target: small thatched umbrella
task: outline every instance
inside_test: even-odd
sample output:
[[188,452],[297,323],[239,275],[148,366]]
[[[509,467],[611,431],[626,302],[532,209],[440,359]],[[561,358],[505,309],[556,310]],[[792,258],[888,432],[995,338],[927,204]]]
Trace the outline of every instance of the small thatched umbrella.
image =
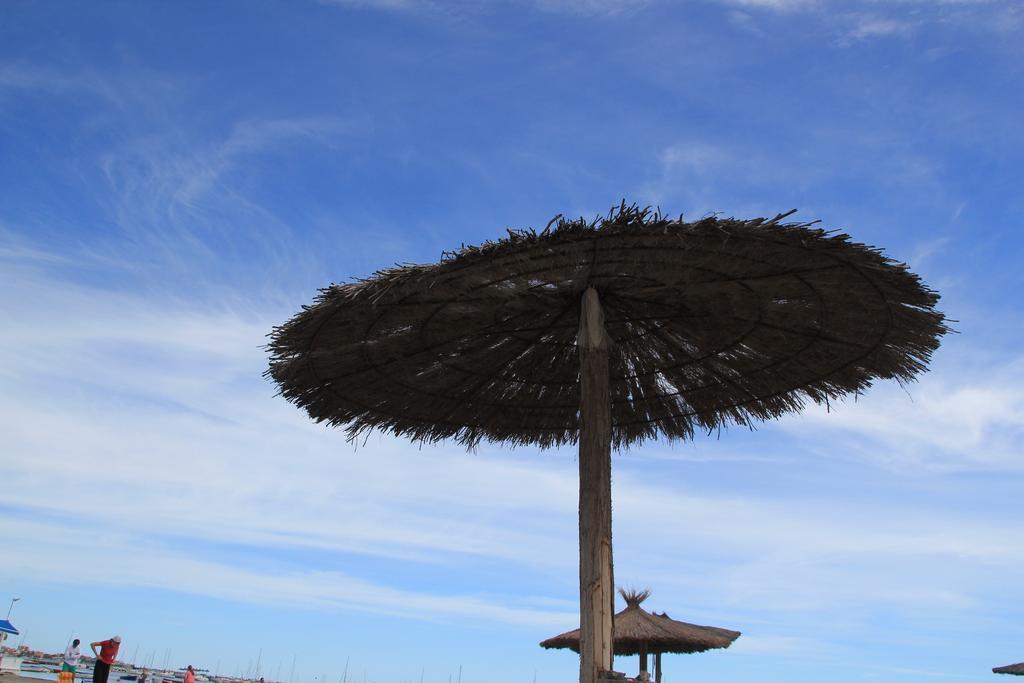
[[[661,653],[684,654],[702,652],[712,649],[727,648],[740,636],[740,632],[716,627],[696,625],[671,619],[667,614],[652,614],[639,606],[650,595],[650,591],[625,591],[620,589],[620,593],[627,604],[625,609],[615,614],[613,622],[613,646],[615,655],[640,655],[640,672],[647,672],[647,654],[653,654],[655,658],[655,683],[661,683]],[[552,649],[569,649],[580,652],[580,629],[576,629],[542,641],[541,647]]]
[[804,224],[781,224],[787,214],[745,221],[713,217],[690,223],[624,205],[601,221],[554,221],[543,231],[509,231],[508,238],[448,254],[437,264],[404,266],[380,271],[372,279],[324,288],[315,303],[272,332],[270,374],[284,395],[318,421],[345,426],[353,438],[374,427],[427,442],[451,438],[471,447],[483,440],[548,447],[579,443],[581,683],[592,683],[612,662],[611,638],[614,603],[611,527],[610,451],[661,436],[684,439],[731,424],[747,425],[865,389],[877,378],[910,380],[923,370],[946,327],[934,307],[939,297],[908,270],[873,248]]
[[993,673],[1009,674],[1016,675],[1024,675],[1024,662],[1020,663],[999,667],[992,668]]

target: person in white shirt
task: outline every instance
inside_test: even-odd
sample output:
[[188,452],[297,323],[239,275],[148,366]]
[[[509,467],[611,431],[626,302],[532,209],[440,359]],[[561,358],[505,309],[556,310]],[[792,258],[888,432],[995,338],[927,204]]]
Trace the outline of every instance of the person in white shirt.
[[79,648],[80,640],[75,638],[72,643],[67,648],[64,653],[62,671],[74,673],[81,657]]

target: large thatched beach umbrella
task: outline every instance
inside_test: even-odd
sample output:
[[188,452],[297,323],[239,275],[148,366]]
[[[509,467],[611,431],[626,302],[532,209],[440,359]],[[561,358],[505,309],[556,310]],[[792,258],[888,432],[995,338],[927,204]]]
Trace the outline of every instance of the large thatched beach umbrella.
[[543,231],[509,231],[507,238],[446,254],[438,264],[394,267],[365,280],[324,288],[314,303],[272,332],[270,373],[283,395],[319,421],[346,426],[351,437],[374,427],[425,442],[451,438],[471,447],[483,440],[547,447],[579,443],[580,501],[581,683],[591,683],[611,665],[613,593],[609,451],[660,436],[683,439],[730,424],[747,425],[866,388],[877,378],[909,380],[922,371],[946,328],[934,306],[938,298],[912,273],[877,250],[805,224],[781,224],[783,218],[744,220],[709,218],[689,223],[623,205],[602,221],[556,221]]
[[993,673],[1009,674],[1016,675],[1024,675],[1024,662],[1020,663],[999,667],[992,668]]
[[[619,591],[626,603],[626,607],[614,615],[613,638],[613,651],[615,655],[640,655],[640,672],[648,672],[647,657],[651,653],[655,658],[655,683],[661,683],[661,654],[666,653],[686,654],[702,652],[712,649],[727,648],[740,636],[740,632],[717,627],[702,626],[674,620],[664,614],[649,613],[639,605],[650,595],[649,591]],[[576,629],[542,641],[540,646],[549,649],[567,648],[580,652],[580,629]]]

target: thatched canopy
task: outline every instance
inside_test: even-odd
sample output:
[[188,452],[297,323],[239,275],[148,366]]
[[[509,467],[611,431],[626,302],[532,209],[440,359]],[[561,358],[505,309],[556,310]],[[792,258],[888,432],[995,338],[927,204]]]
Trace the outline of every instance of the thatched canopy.
[[1016,675],[1024,675],[1024,662],[995,668],[992,669],[993,673],[1009,674]]
[[374,427],[427,442],[451,437],[471,447],[482,440],[553,446],[576,442],[579,430],[579,370],[577,340],[582,292],[590,285],[600,293],[611,349],[612,442],[618,448],[660,435],[682,439],[730,424],[746,425],[867,388],[877,378],[911,379],[921,372],[947,327],[934,307],[938,298],[917,276],[876,249],[804,223],[781,223],[783,218],[743,220],[712,217],[689,223],[625,204],[600,221],[556,220],[543,231],[509,231],[507,238],[445,254],[438,264],[401,266],[379,272],[369,279],[324,288],[314,303],[271,333],[269,373],[287,399],[306,409],[314,420],[346,427],[351,437]]
[[[702,652],[712,649],[727,648],[740,636],[740,632],[716,627],[696,625],[671,619],[667,614],[653,614],[640,607],[640,603],[649,596],[649,591],[627,592],[619,590],[627,604],[626,608],[615,614],[613,622],[613,642],[615,655],[639,655],[642,650],[650,654],[659,653],[676,653],[681,654]],[[580,630],[576,629],[542,641],[539,646],[549,649],[570,649],[579,653],[580,641]]]

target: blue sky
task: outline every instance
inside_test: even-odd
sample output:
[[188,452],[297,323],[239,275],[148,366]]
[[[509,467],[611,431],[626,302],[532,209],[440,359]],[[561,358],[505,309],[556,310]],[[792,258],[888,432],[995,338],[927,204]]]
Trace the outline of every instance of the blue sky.
[[989,680],[991,666],[1024,660],[1024,498],[1024,373],[1022,287],[1024,8],[1015,0],[477,0],[394,0],[48,3],[8,0],[0,6],[0,513],[0,605],[20,595],[12,617],[32,646],[57,651],[73,633],[87,641],[120,632],[125,656],[244,673],[259,657],[264,675],[311,683],[348,677],[380,683],[467,681],[546,683],[574,679],[574,655],[537,648],[538,641],[573,627],[577,618],[576,469],[573,452],[418,446],[378,435],[355,447],[280,399],[265,379],[265,335],[325,287],[400,262],[432,262],[446,249],[502,235],[506,227],[543,226],[555,214],[594,216],[625,199],[696,218],[711,212],[750,218],[795,208],[907,262],[944,296],[940,308],[957,321],[923,380],[906,388],[881,384],[856,401],[684,444],[655,443],[614,457],[616,579],[653,590],[648,605],[685,620],[744,631],[729,651],[665,658],[666,680],[854,681]]

